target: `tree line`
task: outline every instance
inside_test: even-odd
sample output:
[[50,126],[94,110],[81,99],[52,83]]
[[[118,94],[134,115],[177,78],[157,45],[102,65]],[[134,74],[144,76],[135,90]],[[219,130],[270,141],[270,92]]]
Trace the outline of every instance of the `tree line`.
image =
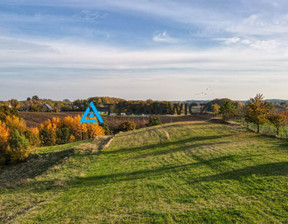
[[279,131],[281,127],[285,128],[288,124],[288,110],[282,110],[276,109],[272,103],[264,100],[263,94],[257,94],[255,97],[250,99],[246,106],[245,104],[236,106],[231,100],[225,100],[221,106],[217,104],[213,104],[212,107],[213,113],[216,115],[221,115],[224,121],[227,121],[231,119],[236,119],[245,121],[249,126],[249,123],[256,125],[258,134],[260,131],[260,127],[266,124],[272,124],[276,130],[276,135],[279,135]]

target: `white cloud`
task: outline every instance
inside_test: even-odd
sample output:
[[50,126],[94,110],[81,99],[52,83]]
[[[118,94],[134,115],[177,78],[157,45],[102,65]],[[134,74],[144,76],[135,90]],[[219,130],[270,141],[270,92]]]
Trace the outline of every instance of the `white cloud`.
[[226,45],[234,44],[240,42],[241,39],[238,37],[233,37],[231,38],[216,38],[215,40],[223,41]]
[[236,33],[239,35],[247,35],[251,36],[255,35],[262,36],[277,36],[281,38],[280,34],[281,35],[283,35],[288,33],[288,14],[269,14],[265,13],[263,14],[253,14],[226,27],[225,30],[232,33]]
[[[259,42],[255,41],[250,44],[250,48],[238,48],[234,49],[229,47],[208,49],[204,50],[194,50],[182,48],[174,49],[164,48],[161,50],[157,49],[153,50],[128,50],[124,48],[100,45],[85,45],[60,41],[56,42],[51,41],[24,39],[20,40],[6,37],[7,38],[0,38],[0,59],[2,68],[9,67],[35,67],[39,68],[96,69],[112,70],[131,69],[180,69],[191,68],[201,70],[225,70],[229,71],[234,70],[252,70],[275,69],[283,71],[288,69],[288,65],[285,60],[288,60],[288,52],[287,48],[276,48],[268,54],[264,53],[278,43],[272,41],[268,42],[261,41]],[[241,43],[240,39],[236,44]]]
[[241,43],[245,45],[250,45],[251,43],[251,41],[247,39],[243,39],[242,41],[241,39]]
[[256,41],[250,44],[250,47],[257,49],[274,50],[281,46],[281,45],[278,41],[274,40],[261,40],[259,41],[260,40]]
[[284,49],[288,50],[287,44],[284,43],[276,40],[258,40],[254,38],[255,39],[244,39],[237,37],[233,37],[231,38],[216,38],[215,40],[221,41],[222,42],[227,45],[232,45],[243,46],[251,48],[263,50],[268,51],[273,51],[277,50]]
[[153,37],[153,41],[157,42],[166,43],[176,43],[177,41],[176,39],[169,36],[166,31],[159,33],[154,36]]

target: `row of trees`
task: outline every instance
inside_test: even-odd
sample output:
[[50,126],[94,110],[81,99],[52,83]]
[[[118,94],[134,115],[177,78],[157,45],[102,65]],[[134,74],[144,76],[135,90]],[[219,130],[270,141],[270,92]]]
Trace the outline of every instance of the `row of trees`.
[[217,104],[213,104],[212,107],[214,114],[220,114],[225,121],[226,121],[232,118],[244,119],[247,123],[251,123],[257,125],[257,133],[261,132],[260,131],[260,127],[268,123],[272,124],[276,129],[277,135],[279,135],[279,131],[281,127],[288,125],[288,111],[278,111],[274,108],[272,103],[265,101],[262,94],[257,94],[253,99],[252,97],[246,106],[243,105],[235,106],[231,100],[225,100],[221,106]]
[[0,111],[0,164],[16,163],[26,159],[32,149],[38,146],[48,146],[67,143],[82,140],[91,139],[97,136],[105,135],[107,131],[107,125],[103,127],[97,124],[85,123],[79,123],[81,116],[71,117],[66,117],[63,119],[57,118],[53,118],[44,122],[39,128],[28,128],[24,120],[20,119],[18,116],[13,114],[13,110],[5,108],[5,110]]
[[[144,101],[142,100],[132,101],[119,98],[111,97],[93,97],[86,99],[78,99],[72,102],[66,98],[62,101],[54,101],[50,99],[40,99],[38,96],[28,97],[26,101],[19,101],[15,99],[12,99],[8,101],[2,102],[3,105],[10,106],[19,110],[29,111],[36,112],[44,112],[48,109],[43,105],[48,104],[53,108],[53,111],[85,111],[91,101],[95,104],[96,107],[102,107],[109,104],[114,106],[111,107],[111,112],[116,113],[120,111],[126,113],[130,113],[134,111],[149,111],[152,113],[160,113],[169,114],[171,109],[174,105],[174,103],[167,101],[154,101],[150,99]],[[181,103],[178,103],[179,107],[180,107]],[[193,105],[197,107],[197,104]],[[129,105],[129,107],[126,106]]]
[[101,136],[105,135],[105,131],[103,127],[102,127],[97,123],[79,123],[82,117],[78,115],[79,116],[73,117],[69,116],[62,119],[58,118],[53,118],[42,123],[39,128],[39,136],[41,145],[45,146],[49,146],[59,144],[63,144],[76,141],[83,140],[91,139],[97,136]]

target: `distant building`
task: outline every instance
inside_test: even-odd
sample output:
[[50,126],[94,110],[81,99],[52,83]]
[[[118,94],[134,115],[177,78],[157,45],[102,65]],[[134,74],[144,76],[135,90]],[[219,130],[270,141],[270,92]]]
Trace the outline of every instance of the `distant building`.
[[98,112],[101,114],[108,114],[108,107],[97,107]]
[[47,111],[52,111],[53,109],[50,105],[46,103],[46,104],[43,105],[45,106]]

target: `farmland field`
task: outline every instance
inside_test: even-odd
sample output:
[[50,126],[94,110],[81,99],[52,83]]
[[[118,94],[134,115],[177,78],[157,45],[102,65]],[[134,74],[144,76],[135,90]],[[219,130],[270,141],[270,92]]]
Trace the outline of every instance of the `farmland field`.
[[[54,117],[61,118],[63,118],[67,116],[72,116],[72,117],[80,115],[81,116],[85,113],[83,112],[62,112],[58,113],[42,112],[19,112],[19,116],[25,120],[27,124],[28,127],[37,127],[42,123],[45,121]],[[144,125],[147,124],[149,119],[148,117],[144,117],[122,116],[113,116],[101,115],[103,118],[107,123],[112,130],[113,130],[117,129],[120,124],[128,120],[133,121],[137,124],[137,128],[141,128],[146,126]],[[211,118],[211,114],[206,114],[200,115],[196,113],[194,115],[180,116],[174,115],[176,116],[168,115],[159,115],[160,118],[163,123],[179,122],[188,121],[192,121],[207,120]]]
[[199,121],[168,124],[117,134],[107,149],[99,150],[108,138],[98,138],[92,141],[79,142],[59,146],[40,148],[34,151],[32,156],[27,162],[4,169],[0,176],[0,223],[163,223],[288,223],[288,144],[287,140],[255,134],[241,127]]

